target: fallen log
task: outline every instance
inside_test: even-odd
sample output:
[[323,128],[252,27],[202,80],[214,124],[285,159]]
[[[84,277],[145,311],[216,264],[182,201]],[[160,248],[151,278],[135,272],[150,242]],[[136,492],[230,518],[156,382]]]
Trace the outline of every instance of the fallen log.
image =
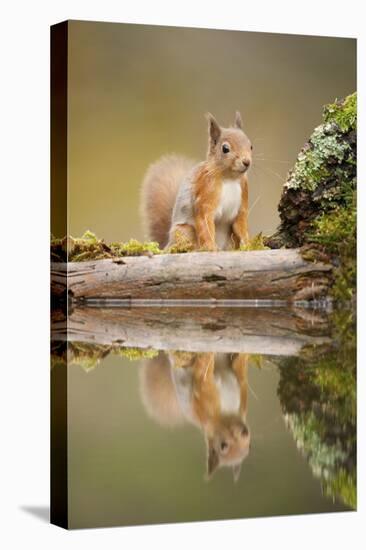
[[69,313],[68,317],[60,311],[53,311],[51,328],[53,342],[76,342],[98,346],[114,346],[130,348],[201,352],[248,353],[279,356],[298,355],[305,346],[328,346],[330,341],[328,317],[325,312],[308,310],[281,308],[176,308],[172,307],[164,308],[139,307],[130,309],[126,307],[111,308],[89,307],[74,307]]
[[297,249],[281,249],[245,252],[203,252],[131,257],[80,262],[51,263],[51,287],[52,295],[59,298],[67,296],[75,301],[92,298],[117,299],[123,300],[134,299],[160,300],[179,299],[208,299],[225,300],[229,299],[282,300],[289,303],[298,300],[313,300],[325,296],[330,285],[332,268],[331,264],[305,261]]

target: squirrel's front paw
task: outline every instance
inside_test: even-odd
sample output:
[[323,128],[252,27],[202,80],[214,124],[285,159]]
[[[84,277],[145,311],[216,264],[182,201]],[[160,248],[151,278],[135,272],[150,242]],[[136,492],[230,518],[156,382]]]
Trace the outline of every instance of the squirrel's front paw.
[[219,250],[216,244],[214,243],[207,243],[203,245],[199,248],[199,251],[203,252],[207,251],[212,252],[216,252]]

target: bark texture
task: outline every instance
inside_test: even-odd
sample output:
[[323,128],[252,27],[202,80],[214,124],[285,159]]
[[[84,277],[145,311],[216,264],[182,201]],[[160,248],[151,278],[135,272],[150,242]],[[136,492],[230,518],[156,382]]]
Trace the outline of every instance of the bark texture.
[[75,301],[94,298],[130,300],[135,299],[161,300],[172,299],[214,299],[218,300],[237,299],[247,300],[252,299],[282,300],[288,302],[299,300],[313,300],[325,295],[330,283],[332,266],[326,263],[305,261],[297,250],[265,250],[246,252],[207,252],[133,257],[83,262],[53,263],[51,269],[51,288],[53,296],[60,298],[67,296]]

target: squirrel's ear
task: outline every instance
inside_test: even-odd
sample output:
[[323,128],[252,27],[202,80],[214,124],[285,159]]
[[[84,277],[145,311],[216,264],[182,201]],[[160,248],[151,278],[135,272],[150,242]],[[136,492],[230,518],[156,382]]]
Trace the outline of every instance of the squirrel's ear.
[[208,439],[207,444],[208,449],[207,460],[207,475],[205,479],[210,480],[214,472],[215,472],[219,465],[219,456],[215,448],[211,439]]
[[234,126],[240,129],[243,129],[243,124],[241,115],[239,111],[236,111],[235,117]]
[[211,113],[207,113],[206,116],[207,119],[209,124],[209,135],[212,141],[216,144],[219,138],[221,133],[221,129],[218,123],[215,118]]
[[241,463],[237,464],[232,467],[234,482],[237,483],[239,479],[241,470]]

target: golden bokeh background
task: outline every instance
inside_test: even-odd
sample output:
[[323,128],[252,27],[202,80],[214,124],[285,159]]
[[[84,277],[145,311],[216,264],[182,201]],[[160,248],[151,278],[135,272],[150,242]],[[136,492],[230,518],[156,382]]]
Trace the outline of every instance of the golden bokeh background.
[[283,183],[300,149],[316,125],[320,124],[323,105],[356,90],[356,41],[352,39],[316,37],[215,30],[71,21],[69,25],[68,60],[68,174],[69,234],[79,237],[87,228],[108,241],[144,237],[139,212],[139,197],[141,181],[148,165],[163,154],[174,152],[202,160],[206,154],[207,131],[204,113],[210,110],[224,126],[232,123],[235,110],[241,110],[246,132],[254,144],[255,162],[250,174],[250,229],[252,234],[260,231],[271,234],[278,222],[277,206]]

